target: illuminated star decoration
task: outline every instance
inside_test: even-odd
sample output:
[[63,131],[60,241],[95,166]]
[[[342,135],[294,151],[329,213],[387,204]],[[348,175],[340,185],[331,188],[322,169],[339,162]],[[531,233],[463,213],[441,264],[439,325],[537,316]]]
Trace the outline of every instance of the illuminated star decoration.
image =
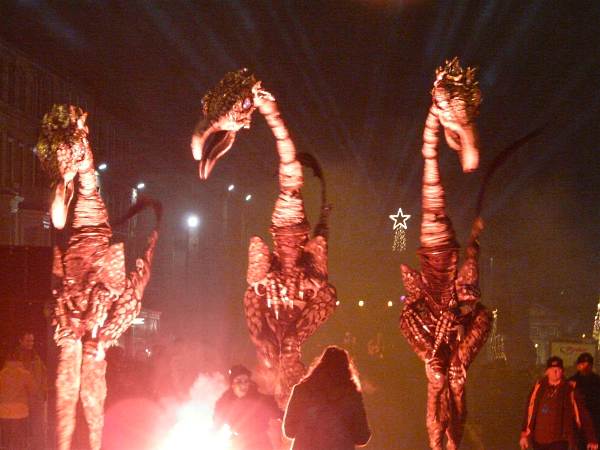
[[593,337],[597,340],[598,344],[598,349],[600,349],[600,298],[599,300],[597,310],[594,321],[593,332]]
[[407,225],[406,221],[412,216],[403,213],[402,208],[399,208],[397,214],[393,215],[389,215],[389,217],[394,223],[393,227],[394,233],[393,251],[404,251],[406,248],[406,239],[405,230],[407,230]]
[[397,214],[393,215],[389,215],[389,218],[394,222],[393,229],[393,230],[397,230],[400,226],[401,227],[406,231],[407,227],[406,221],[412,216],[403,213],[402,208],[399,208]]

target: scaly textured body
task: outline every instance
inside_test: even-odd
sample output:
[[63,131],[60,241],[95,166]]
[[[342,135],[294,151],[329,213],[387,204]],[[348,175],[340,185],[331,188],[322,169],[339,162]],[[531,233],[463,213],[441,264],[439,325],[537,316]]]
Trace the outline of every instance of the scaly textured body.
[[424,163],[422,195],[423,209],[419,255],[422,269],[419,273],[402,264],[403,282],[408,295],[400,320],[400,330],[419,357],[424,361],[428,381],[427,426],[431,450],[442,450],[444,434],[447,438],[447,449],[456,450],[461,442],[466,417],[465,388],[467,369],[486,341],[491,325],[491,314],[479,303],[478,274],[479,235],[484,225],[480,218],[475,221],[462,267],[457,270],[459,248],[451,222],[445,211],[445,194],[440,178],[437,149],[439,141],[438,135],[441,122],[449,146],[458,152],[464,171],[471,171],[477,168],[479,150],[473,120],[476,114],[480,97],[473,70],[462,71],[456,58],[436,72],[437,77],[432,94],[434,102],[429,111],[424,132],[422,152]]
[[[51,172],[59,189],[55,189],[51,212],[53,221],[60,229],[66,225],[71,198],[76,194],[66,247],[55,245],[53,267],[53,293],[56,299],[55,312],[56,329],[54,338],[60,349],[56,383],[57,393],[57,450],[70,450],[75,423],[77,400],[81,399],[88,428],[91,450],[100,450],[103,424],[103,411],[106,392],[104,352],[125,332],[140,311],[143,292],[149,280],[152,258],[158,235],[157,229],[151,233],[144,256],[136,260],[136,269],[126,276],[123,244],[111,244],[112,233],[105,206],[98,192],[92,152],[87,139],[86,115],[78,108],[55,105],[53,109],[44,119],[44,124],[55,122],[55,116],[63,117],[66,111],[70,111],[70,122],[63,128],[43,126],[38,148],[53,149],[53,153],[44,152],[42,157],[51,162],[57,170]],[[71,185],[71,194],[65,197],[60,189]],[[154,203],[155,211],[160,215],[160,206]]]
[[[336,290],[328,281],[327,252],[327,215],[330,208],[323,202],[322,216],[314,237],[310,238],[310,227],[306,218],[301,191],[303,180],[302,164],[273,97],[245,70],[226,75],[226,79],[246,80],[240,84],[239,92],[233,94],[226,87],[224,95],[231,100],[232,111],[219,117],[207,118],[206,111],[220,110],[219,106],[204,105],[205,117],[200,123],[192,141],[192,148],[200,164],[200,178],[206,178],[217,160],[232,146],[237,130],[250,127],[250,116],[256,107],[265,118],[275,138],[279,157],[279,180],[280,192],[273,211],[270,230],[274,240],[274,252],[270,251],[266,243],[258,236],[250,240],[247,278],[248,286],[244,298],[246,319],[252,341],[256,345],[260,361],[271,373],[275,381],[275,396],[280,406],[285,407],[292,388],[306,372],[301,359],[301,346],[334,311],[336,303]],[[304,162],[320,173],[310,155],[301,155]],[[212,91],[209,99],[223,97]],[[255,83],[249,91],[247,79]],[[231,86],[222,82],[218,87]]]

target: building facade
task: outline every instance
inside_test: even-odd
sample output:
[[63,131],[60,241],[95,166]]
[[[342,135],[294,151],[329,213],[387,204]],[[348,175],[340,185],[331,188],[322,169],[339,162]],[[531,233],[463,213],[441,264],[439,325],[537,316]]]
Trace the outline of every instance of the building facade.
[[593,337],[596,341],[597,349],[600,353],[600,299],[599,299],[597,307],[597,309],[594,320],[593,331]]
[[[92,97],[74,82],[70,81],[35,63],[7,43],[0,41],[0,245],[50,246],[50,222],[47,215],[49,195],[49,181],[41,169],[39,161],[34,151],[43,116],[56,103],[65,103],[80,106],[89,113],[90,139],[97,161],[109,161],[113,164],[123,164],[129,149],[134,148],[134,135],[116,119],[97,107]],[[131,189],[122,184],[118,186],[108,186],[103,192],[103,197],[112,216],[126,210],[130,203]]]
[[561,321],[558,315],[546,307],[536,303],[532,305],[529,310],[529,330],[530,340],[534,343],[536,354],[536,363],[542,366],[551,355],[551,342],[559,339],[562,335]]
[[[2,311],[10,317],[29,316],[22,312],[24,304],[32,306],[27,311],[41,311],[50,299],[50,282],[52,233],[49,215],[50,181],[42,170],[35,149],[43,116],[56,103],[77,105],[87,111],[91,142],[97,167],[101,161],[121,168],[135,167],[126,159],[131,157],[131,149],[138,148],[143,141],[117,119],[99,108],[92,97],[79,85],[34,62],[12,46],[0,40],[0,249],[8,255],[17,255],[23,262],[23,269],[4,270],[9,288],[1,290]],[[120,175],[104,179],[105,175],[99,173],[100,186],[110,217],[118,217],[128,209],[136,192],[132,182]],[[125,349],[133,354],[144,345],[143,339],[157,333],[160,313],[155,311],[143,311],[140,317],[147,324],[132,327],[123,342],[132,344],[132,349]],[[136,239],[136,221],[131,221],[125,229],[113,229],[114,235],[129,247],[135,249],[140,246]],[[33,277],[19,277],[20,272],[34,274],[33,266],[37,272],[47,274],[46,286],[36,286],[37,290],[48,294],[35,297],[25,293],[33,291],[30,285]]]

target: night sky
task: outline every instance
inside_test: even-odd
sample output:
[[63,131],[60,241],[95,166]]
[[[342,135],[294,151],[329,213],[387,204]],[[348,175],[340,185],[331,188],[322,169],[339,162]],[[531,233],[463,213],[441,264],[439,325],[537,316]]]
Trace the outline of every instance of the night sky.
[[[600,15],[599,2],[497,1],[250,1],[191,2],[107,1],[52,2],[27,0],[1,2],[0,36],[37,62],[85,86],[103,108],[152,138],[154,147],[137,155],[139,167],[125,169],[147,181],[149,192],[167,201],[166,241],[181,231],[182,216],[192,208],[202,215],[200,256],[210,273],[234,270],[236,302],[242,299],[246,243],[238,244],[239,268],[209,267],[220,248],[216,240],[226,185],[235,182],[237,195],[251,191],[254,200],[231,209],[232,221],[244,217],[249,233],[265,236],[276,191],[277,158],[272,136],[257,113],[251,130],[241,132],[232,151],[218,163],[208,182],[199,181],[189,147],[190,134],[201,113],[200,97],[228,71],[247,66],[276,97],[299,150],[314,153],[323,165],[334,209],[331,217],[330,276],[342,301],[396,301],[403,292],[399,269],[401,261],[415,266],[420,216],[421,139],[435,67],[457,54],[465,65],[477,66],[484,99],[478,121],[483,149],[481,167],[477,174],[462,174],[456,156],[443,145],[441,162],[449,212],[461,243],[466,241],[483,172],[500,150],[535,128],[547,123],[543,133],[510,159],[492,180],[482,213],[486,224],[482,239],[483,303],[500,308],[500,327],[514,331],[528,305],[536,301],[563,315],[568,333],[590,333],[599,292],[600,270],[600,41],[597,34]],[[400,207],[410,215],[407,251],[394,254],[392,224],[387,217]],[[177,300],[169,299],[158,281],[148,304],[162,310],[177,309]],[[318,212],[318,183],[308,174],[306,199],[313,224]]]
[[[480,171],[463,175],[455,154],[442,144],[441,164],[449,211],[460,242],[465,243],[474,215],[476,198],[485,171],[501,149],[542,125],[543,132],[513,155],[492,179],[484,204],[481,264],[483,303],[499,309],[498,329],[505,333],[510,363],[514,350],[532,350],[525,315],[530,305],[537,302],[561,317],[566,335],[590,334],[600,288],[600,2],[530,0],[446,1],[393,0],[299,1],[73,1],[0,1],[0,36],[33,60],[81,86],[108,112],[148,140],[127,158],[137,165],[109,164],[108,179],[145,180],[148,194],[163,200],[166,212],[152,280],[145,299],[146,306],[163,311],[164,330],[202,339],[206,346],[194,341],[192,348],[221,355],[220,368],[242,361],[252,367],[256,363],[242,313],[248,238],[252,233],[267,237],[271,211],[277,192],[277,157],[274,140],[262,117],[256,114],[251,129],[241,132],[232,150],[219,162],[208,181],[200,182],[189,146],[192,131],[201,113],[201,97],[229,71],[248,66],[276,97],[299,151],[311,152],[322,162],[332,206],[329,276],[338,291],[341,307],[303,348],[307,360],[327,343],[338,342],[348,329],[364,344],[378,330],[385,332],[385,365],[358,359],[359,368],[366,379],[383,379],[384,389],[366,396],[368,414],[377,432],[369,448],[424,448],[425,380],[421,364],[397,329],[402,289],[399,266],[405,262],[417,268],[422,174],[421,141],[436,66],[457,55],[464,65],[477,66],[484,100],[478,121],[482,146]],[[486,438],[504,439],[501,450],[517,444],[520,409],[530,384],[527,374],[494,378],[476,375],[482,356],[473,368],[469,402],[473,419],[488,424]],[[392,252],[393,234],[389,216],[400,208],[409,215],[406,251]],[[198,247],[185,257],[185,215],[195,211],[201,218]],[[319,206],[319,183],[306,172],[305,195],[310,221],[316,223]],[[367,302],[362,310],[355,305],[360,298]],[[242,201],[246,192],[254,196],[249,203]],[[226,193],[230,183],[237,185],[233,194]]]

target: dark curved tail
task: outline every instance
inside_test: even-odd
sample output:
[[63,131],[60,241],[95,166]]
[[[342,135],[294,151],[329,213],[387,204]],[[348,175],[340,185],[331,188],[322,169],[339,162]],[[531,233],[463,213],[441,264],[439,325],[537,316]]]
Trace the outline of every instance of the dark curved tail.
[[535,129],[531,132],[516,141],[501,151],[492,162],[484,176],[477,200],[475,219],[473,223],[466,251],[468,256],[477,258],[479,250],[478,239],[481,232],[484,226],[481,216],[481,212],[483,207],[483,202],[486,190],[492,177],[499,167],[500,167],[519,149],[543,132],[548,125],[546,122],[545,124]]
[[478,196],[476,207],[476,217],[480,217],[483,204],[484,196],[488,185],[492,177],[498,168],[502,166],[508,159],[511,156],[519,149],[542,133],[547,128],[548,123],[545,124],[537,128],[523,137],[519,139],[501,151],[492,162],[484,176],[482,184]]
[[162,204],[157,200],[149,197],[143,196],[139,196],[135,204],[132,205],[125,214],[114,222],[113,223],[114,226],[120,225],[149,207],[151,207],[154,211],[156,219],[156,228],[158,228],[162,218]]
[[296,156],[299,162],[306,167],[312,169],[314,175],[320,179],[321,185],[321,212],[319,221],[315,227],[314,232],[315,236],[319,235],[327,238],[329,229],[328,226],[328,219],[332,206],[327,203],[327,199],[326,184],[321,166],[315,156],[309,153],[299,152]]

